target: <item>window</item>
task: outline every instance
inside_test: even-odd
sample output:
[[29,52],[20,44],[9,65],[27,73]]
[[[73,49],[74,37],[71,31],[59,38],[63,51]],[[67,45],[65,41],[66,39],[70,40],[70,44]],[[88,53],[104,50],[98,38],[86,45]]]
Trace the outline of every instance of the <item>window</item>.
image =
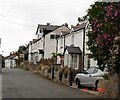
[[42,33],[42,30],[39,30],[39,33]]
[[70,66],[75,69],[78,68],[77,63],[78,62],[77,59],[77,55],[73,54],[72,54],[70,58]]
[[70,55],[66,54],[64,56],[64,64],[65,66],[69,66],[69,56]]
[[55,35],[50,35],[50,39],[55,39]]
[[60,36],[61,35],[56,35],[56,39],[58,39]]
[[90,74],[95,73],[99,70],[98,69],[93,67],[89,68],[86,72]]
[[50,35],[50,39],[58,39],[60,36],[61,35]]
[[35,53],[35,60],[37,63],[38,59],[38,53]]
[[67,55],[67,66],[69,66],[69,55]]
[[97,73],[98,72],[98,68],[95,68],[94,71],[94,73]]
[[63,48],[62,44],[63,46],[63,39],[61,37],[60,45],[60,49],[61,49]]

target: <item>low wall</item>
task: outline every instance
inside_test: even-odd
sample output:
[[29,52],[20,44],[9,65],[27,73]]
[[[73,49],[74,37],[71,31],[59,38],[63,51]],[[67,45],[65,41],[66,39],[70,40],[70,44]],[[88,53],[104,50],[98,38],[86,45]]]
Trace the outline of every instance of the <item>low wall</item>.
[[[73,84],[74,82],[74,77],[76,73],[76,71],[74,70],[69,69],[66,65],[66,67],[64,67],[60,65],[50,65],[52,64],[45,65],[41,63],[33,64],[35,63],[26,62],[24,62],[20,64],[20,68],[24,69],[28,71],[31,71],[37,74],[39,74],[39,75],[51,80],[53,80],[57,82],[60,82],[64,84],[69,85],[71,81]],[[54,71],[54,80],[53,77],[53,69]]]

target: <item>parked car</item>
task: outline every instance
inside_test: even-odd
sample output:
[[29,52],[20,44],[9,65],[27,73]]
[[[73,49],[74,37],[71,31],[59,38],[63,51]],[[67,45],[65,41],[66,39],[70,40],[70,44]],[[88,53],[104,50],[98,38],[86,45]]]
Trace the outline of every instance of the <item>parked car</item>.
[[102,71],[97,67],[90,67],[89,69],[81,73],[76,74],[75,79],[76,83],[79,89],[80,87],[81,89],[81,86],[93,87],[93,88],[97,89],[98,84],[100,79],[104,78],[102,76],[107,73],[106,71]]

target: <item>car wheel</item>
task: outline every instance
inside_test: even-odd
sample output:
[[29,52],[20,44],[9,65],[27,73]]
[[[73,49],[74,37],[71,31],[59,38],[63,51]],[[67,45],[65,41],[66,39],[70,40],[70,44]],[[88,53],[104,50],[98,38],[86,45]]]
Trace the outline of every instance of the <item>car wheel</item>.
[[95,88],[94,88],[96,92],[98,85],[99,81],[98,79],[95,83]]
[[76,83],[78,88],[81,88],[80,80],[78,79],[76,79]]

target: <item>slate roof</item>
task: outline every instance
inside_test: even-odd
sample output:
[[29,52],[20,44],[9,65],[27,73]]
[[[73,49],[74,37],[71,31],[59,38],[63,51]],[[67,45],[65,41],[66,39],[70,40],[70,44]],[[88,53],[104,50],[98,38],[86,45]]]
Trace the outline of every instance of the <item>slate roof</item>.
[[13,59],[17,56],[15,55],[10,55],[6,57],[4,58],[6,59]]
[[38,29],[45,30],[53,31],[54,30],[60,27],[61,26],[55,25],[44,25],[38,24],[38,25],[37,29],[36,34],[38,33]]
[[[78,24],[75,26],[71,25],[71,28],[73,28],[73,32],[79,31],[80,30],[86,27],[87,25],[87,23],[81,23],[83,24]],[[63,30],[62,34],[63,32],[62,36],[65,36],[71,33],[69,32],[64,32]]]
[[66,46],[64,53],[65,53],[66,49],[67,50],[69,54],[82,54],[82,52],[80,48],[79,47],[71,46]]
[[70,30],[69,32],[67,31],[62,31],[62,36],[64,36],[70,34]]
[[78,24],[75,26],[72,25],[71,27],[72,27],[74,31],[77,31],[82,29],[86,27],[87,23],[81,23],[83,24]]

